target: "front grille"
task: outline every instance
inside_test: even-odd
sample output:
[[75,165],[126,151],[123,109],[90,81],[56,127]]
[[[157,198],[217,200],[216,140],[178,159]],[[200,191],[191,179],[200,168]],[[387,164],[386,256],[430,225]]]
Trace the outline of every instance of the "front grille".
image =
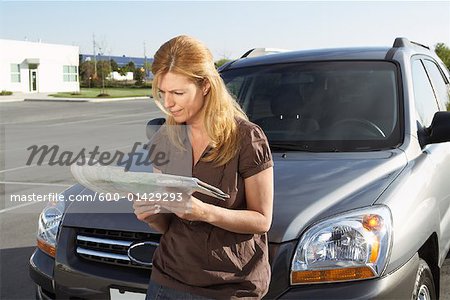
[[159,245],[159,241],[160,235],[148,233],[136,232],[117,231],[100,229],[82,228],[78,228],[76,231],[76,252],[78,256],[84,259],[97,262],[122,266],[127,267],[148,269],[151,266],[145,266],[137,264],[129,259],[128,254],[128,249],[132,243],[142,241],[149,241],[155,243],[155,247]]

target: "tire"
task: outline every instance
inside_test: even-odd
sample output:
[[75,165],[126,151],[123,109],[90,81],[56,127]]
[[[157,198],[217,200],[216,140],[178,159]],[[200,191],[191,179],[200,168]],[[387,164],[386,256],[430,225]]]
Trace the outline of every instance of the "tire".
[[437,299],[436,294],[435,286],[431,270],[428,265],[423,259],[419,259],[419,267],[416,275],[416,279],[412,297],[413,300],[433,300]]

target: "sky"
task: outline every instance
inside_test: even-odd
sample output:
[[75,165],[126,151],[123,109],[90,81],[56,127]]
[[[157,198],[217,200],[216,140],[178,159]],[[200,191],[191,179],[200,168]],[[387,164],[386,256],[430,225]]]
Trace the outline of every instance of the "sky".
[[211,50],[216,60],[223,58],[237,58],[250,49],[257,47],[269,47],[295,50],[319,48],[330,48],[352,46],[392,46],[395,37],[405,37],[431,47],[440,42],[450,46],[450,0],[434,2],[428,1],[310,1],[231,1],[227,2],[211,1],[135,1],[11,1],[0,0],[0,38],[5,39],[36,41],[79,46],[81,54],[92,54],[94,36],[98,48],[104,55],[119,55],[143,57],[144,53],[151,58],[161,44],[173,37],[182,34],[194,36],[204,42]]

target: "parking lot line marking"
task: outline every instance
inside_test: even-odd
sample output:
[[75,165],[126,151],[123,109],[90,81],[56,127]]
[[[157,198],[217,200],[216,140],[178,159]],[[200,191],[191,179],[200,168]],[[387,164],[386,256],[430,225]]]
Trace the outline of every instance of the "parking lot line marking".
[[65,187],[69,187],[73,185],[71,184],[62,184],[46,183],[28,182],[24,182],[6,181],[0,181],[0,184],[6,184],[23,185],[29,185],[46,186],[50,186]]
[[21,208],[32,205],[39,203],[43,203],[38,201],[37,201],[35,202],[30,202],[23,204],[18,205],[11,207],[0,210],[0,214],[16,209]]
[[[0,173],[3,173],[8,171],[12,171],[20,169],[32,167],[37,166],[37,164],[32,164],[34,165],[26,166],[22,166],[14,168],[2,170],[1,169]],[[42,163],[45,164],[47,163]]]
[[146,120],[148,119],[134,119],[136,120],[132,120],[121,122],[116,123],[113,125],[118,125],[127,124],[141,122]]
[[[23,204],[18,205],[11,207],[3,209],[0,210],[0,214],[4,213],[15,209],[24,207],[39,203],[43,202],[41,201],[34,201],[36,202],[31,202]],[[84,189],[80,192],[81,194],[87,189],[85,186]],[[71,186],[70,184],[69,186]]]
[[132,116],[143,115],[148,115],[153,113],[151,112],[146,112],[142,113],[138,113],[125,115],[119,115],[102,118],[91,119],[74,121],[68,122],[60,122],[49,124],[50,127],[62,125],[74,124],[90,122],[101,121],[112,119],[123,118]]
[[[42,125],[48,126],[52,126],[68,124],[73,124],[87,122],[98,121],[102,121],[108,119],[120,118],[133,116],[140,115],[149,115],[158,113],[161,114],[158,112],[142,112],[144,113],[139,113],[123,115],[118,115],[100,118],[98,118],[74,121],[64,122],[59,122],[48,124],[44,124]],[[36,125],[37,122],[47,121],[51,121],[49,120],[38,120],[40,121],[35,121],[27,123],[12,123],[14,122],[6,123],[0,123],[0,125]],[[58,119],[52,119],[55,120],[61,120],[61,118],[56,118]],[[88,117],[90,116],[85,116]]]
[[[37,164],[32,164],[28,166],[21,166],[13,168],[2,170],[0,170],[0,174],[6,172],[18,170],[27,168],[31,168],[33,167],[45,165],[49,163],[49,161],[45,162],[43,162],[43,163],[39,165]],[[120,149],[124,148],[135,145],[133,144],[127,144],[127,145],[116,147],[108,149],[103,150],[106,151],[108,151]]]
[[[64,119],[65,118],[57,117],[59,118],[54,118],[42,120],[38,120],[26,122],[25,123],[15,122],[6,122],[0,123],[0,127],[2,125],[35,125],[40,122],[45,121],[56,121]],[[94,116],[103,115],[114,114],[119,112],[120,113],[121,112],[117,110],[113,110],[111,111],[95,113],[93,112],[84,113],[76,117],[85,117],[89,118]],[[115,117],[123,117],[136,115],[150,113],[148,114],[152,114],[156,112],[155,111],[149,110],[148,111],[139,113],[123,115],[117,114],[119,115],[115,115]],[[104,118],[98,118],[96,119],[89,119],[92,120],[101,120]],[[57,124],[68,124],[66,123],[60,122]],[[73,115],[69,115],[65,117],[73,117]],[[57,123],[52,123],[55,124]]]

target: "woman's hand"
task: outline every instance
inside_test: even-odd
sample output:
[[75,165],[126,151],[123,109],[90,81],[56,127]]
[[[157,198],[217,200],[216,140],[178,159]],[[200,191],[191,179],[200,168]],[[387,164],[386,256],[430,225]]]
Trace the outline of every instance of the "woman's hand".
[[146,201],[145,199],[141,199],[137,198],[134,194],[130,194],[133,200],[133,206],[134,212],[138,219],[143,222],[150,223],[153,216],[154,216],[161,212],[161,207],[159,204],[154,201]]
[[165,209],[175,214],[180,218],[190,221],[204,221],[206,216],[207,204],[196,198],[192,196],[190,192],[176,189],[171,189],[166,192],[173,193],[181,193],[181,197],[174,201],[160,201],[159,204]]
[[156,202],[143,199],[139,199],[134,195],[132,195],[134,212],[138,219],[148,224],[149,226],[163,234],[168,230],[173,216],[174,215],[160,207],[160,204]]

